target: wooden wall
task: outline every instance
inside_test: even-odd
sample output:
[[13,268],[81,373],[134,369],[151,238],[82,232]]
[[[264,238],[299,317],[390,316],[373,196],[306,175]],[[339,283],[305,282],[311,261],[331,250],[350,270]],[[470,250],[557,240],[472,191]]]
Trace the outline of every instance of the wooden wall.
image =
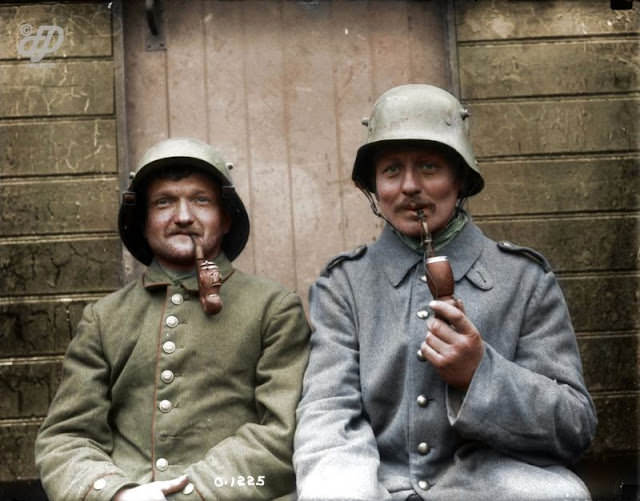
[[470,106],[472,138],[488,187],[470,203],[475,218],[494,239],[509,239],[541,250],[552,262],[568,300],[583,357],[585,378],[597,407],[600,424],[590,455],[602,458],[625,455],[630,465],[640,450],[638,427],[640,416],[640,276],[639,269],[640,161],[638,132],[640,75],[638,10],[612,11],[608,2],[586,0],[557,2],[491,0],[483,2],[457,0],[455,12],[461,96]]
[[239,2],[194,0],[168,2],[166,21],[167,52],[146,52],[144,46],[145,23],[142,2],[126,2],[125,33],[127,80],[127,108],[131,161],[134,166],[146,148],[164,137],[190,135],[215,144],[235,165],[232,175],[250,214],[252,226],[250,244],[236,262],[241,269],[268,276],[297,291],[306,298],[308,288],[330,256],[374,239],[382,226],[371,213],[363,195],[353,188],[350,176],[354,153],[367,135],[360,118],[369,114],[374,100],[389,87],[408,82],[429,82],[446,87],[449,75],[446,42],[445,3],[402,1]]
[[[120,286],[121,252],[115,221],[119,199],[111,13],[103,3],[0,5],[0,425],[0,482],[36,477],[33,459],[33,440],[59,381],[61,359],[85,304]],[[64,29],[64,39],[60,49],[36,63],[16,53],[22,35],[20,28],[29,23],[35,33],[40,25],[54,25]]]

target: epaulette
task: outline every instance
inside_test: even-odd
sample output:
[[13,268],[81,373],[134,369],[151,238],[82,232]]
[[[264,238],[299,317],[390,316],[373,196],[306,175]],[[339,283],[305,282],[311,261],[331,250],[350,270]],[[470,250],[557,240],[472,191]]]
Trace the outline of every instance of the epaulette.
[[329,275],[330,271],[341,263],[347,260],[355,260],[360,258],[366,253],[367,249],[367,245],[362,245],[352,250],[341,253],[332,258],[326,265],[323,271],[322,270],[322,275],[327,276]]
[[531,248],[517,245],[508,241],[501,241],[496,243],[501,250],[506,252],[519,254],[524,256],[540,265],[546,273],[550,272],[552,268],[549,262],[542,254]]

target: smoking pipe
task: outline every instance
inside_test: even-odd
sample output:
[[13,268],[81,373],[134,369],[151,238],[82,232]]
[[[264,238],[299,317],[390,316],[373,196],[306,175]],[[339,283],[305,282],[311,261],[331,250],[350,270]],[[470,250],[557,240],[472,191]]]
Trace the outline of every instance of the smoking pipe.
[[209,315],[215,315],[222,309],[223,305],[219,292],[223,282],[219,267],[212,261],[206,259],[199,239],[194,235],[190,235],[194,245],[195,261],[196,261],[200,303],[205,313]]
[[446,301],[450,299],[457,303],[454,297],[454,280],[451,266],[446,256],[434,256],[431,236],[423,210],[419,209],[417,213],[421,226],[424,254],[424,267],[427,284],[434,299]]

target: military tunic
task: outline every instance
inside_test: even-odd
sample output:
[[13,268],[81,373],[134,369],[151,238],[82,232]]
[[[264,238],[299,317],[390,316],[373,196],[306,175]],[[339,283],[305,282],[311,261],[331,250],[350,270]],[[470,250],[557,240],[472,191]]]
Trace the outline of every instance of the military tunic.
[[445,500],[584,499],[589,497],[581,481],[562,465],[574,461],[592,441],[596,422],[594,408],[584,384],[576,341],[563,296],[552,271],[519,252],[510,252],[484,236],[471,221],[439,254],[447,255],[452,266],[457,296],[463,301],[468,316],[483,337],[483,357],[466,392],[447,386],[434,367],[417,354],[425,335],[431,297],[419,255],[403,244],[387,225],[374,245],[333,261],[310,290],[311,327],[311,352],[299,408],[294,454],[299,500],[343,500],[422,499]]
[[108,500],[122,487],[188,475],[190,483],[182,492],[168,497],[173,500],[272,499],[295,489],[291,461],[295,408],[300,394],[302,375],[307,359],[308,326],[298,297],[269,281],[234,270],[224,254],[215,259],[224,278],[231,274],[220,290],[224,308],[215,316],[206,316],[199,305],[197,277],[173,281],[154,262],[140,279],[86,307],[65,359],[63,379],[36,441],[36,460],[44,487],[51,501]]

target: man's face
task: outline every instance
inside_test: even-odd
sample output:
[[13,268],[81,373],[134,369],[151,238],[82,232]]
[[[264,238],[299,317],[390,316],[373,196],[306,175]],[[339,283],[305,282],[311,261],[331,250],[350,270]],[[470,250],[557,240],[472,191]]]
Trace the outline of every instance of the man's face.
[[376,193],[380,210],[385,217],[396,229],[409,236],[420,237],[421,227],[416,211],[423,208],[430,233],[436,232],[445,227],[454,212],[460,189],[460,183],[456,176],[456,169],[447,156],[439,150],[429,146],[390,146],[376,157],[375,168]]
[[202,244],[205,258],[213,259],[219,254],[223,238],[230,228],[230,219],[221,204],[220,189],[216,183],[206,176],[195,173],[179,180],[163,179],[152,180],[147,189],[147,215],[145,229],[145,236],[155,257],[162,266],[176,270],[188,270],[193,268],[195,264],[194,246],[190,235],[195,235]]

